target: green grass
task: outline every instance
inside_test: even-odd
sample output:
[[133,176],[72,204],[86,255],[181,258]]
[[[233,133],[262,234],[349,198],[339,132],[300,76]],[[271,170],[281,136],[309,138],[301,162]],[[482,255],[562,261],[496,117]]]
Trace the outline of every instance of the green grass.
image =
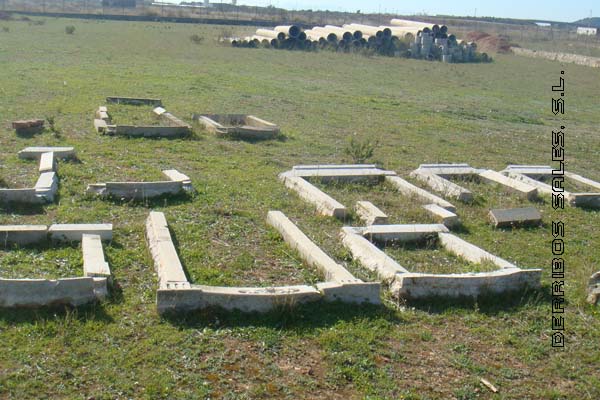
[[[192,280],[198,283],[260,285],[313,282],[322,278],[304,265],[264,222],[268,210],[281,210],[329,254],[363,279],[376,279],[351,259],[337,237],[345,222],[323,217],[280,183],[276,175],[296,164],[349,162],[343,148],[354,133],[379,140],[372,160],[405,176],[421,163],[458,162],[499,170],[512,163],[549,164],[552,128],[566,125],[567,170],[600,180],[597,96],[600,70],[514,56],[497,56],[493,64],[457,65],[354,55],[229,48],[213,40],[227,27],[210,26],[47,19],[43,26],[5,20],[9,32],[0,33],[0,176],[12,187],[36,181],[37,163],[17,159],[16,152],[30,145],[75,145],[80,162],[59,162],[59,202],[34,210],[10,208],[0,212],[0,224],[113,222],[115,239],[105,250],[115,278],[115,294],[104,304],[72,311],[0,311],[0,398],[229,398],[398,398],[599,399],[600,311],[584,303],[586,280],[598,268],[600,212],[577,209],[554,211],[547,200],[535,204],[541,211],[546,225],[533,229],[495,230],[485,216],[490,206],[523,204],[516,198],[501,199],[490,185],[477,186],[475,204],[457,205],[464,227],[459,236],[522,267],[543,267],[543,291],[464,301],[431,300],[400,305],[384,293],[383,307],[320,304],[258,316],[209,310],[179,317],[159,318],[154,304],[157,281],[144,238],[144,222],[151,208],[165,213],[176,239],[177,248]],[[166,108],[189,123],[192,113],[249,113],[279,124],[286,139],[255,143],[221,139],[200,130],[192,138],[168,140],[134,139],[98,135],[93,128],[94,111],[111,95],[161,98]],[[84,195],[86,184],[114,180],[156,180],[165,168],[175,168],[191,177],[196,195],[138,203],[102,200]],[[550,221],[560,217],[567,225],[567,349],[558,352],[550,348]],[[357,199],[372,200],[396,222],[431,222],[418,205],[382,184],[372,189],[352,186],[325,188],[350,208]],[[46,132],[30,137],[18,137],[10,127],[11,120],[54,115],[61,135]],[[565,69],[567,114],[562,122],[550,114],[550,86],[556,84],[560,69]],[[32,249],[1,256],[24,266],[20,273],[27,274]],[[483,376],[501,391],[494,396],[478,382]],[[188,39],[194,32],[207,39],[198,46]],[[52,268],[56,254],[49,251],[42,256]],[[75,25],[75,35],[65,35],[65,25]],[[238,28],[242,36],[254,28]]]

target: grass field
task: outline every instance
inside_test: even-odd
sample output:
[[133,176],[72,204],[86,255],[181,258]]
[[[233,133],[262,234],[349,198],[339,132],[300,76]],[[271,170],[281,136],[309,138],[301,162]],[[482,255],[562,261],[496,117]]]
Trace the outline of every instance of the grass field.
[[[144,222],[151,209],[166,213],[182,260],[193,282],[215,285],[268,285],[319,281],[319,273],[305,265],[265,222],[267,210],[281,210],[328,253],[364,280],[376,278],[350,259],[337,237],[344,222],[322,217],[277,180],[277,174],[297,164],[350,162],[344,151],[350,135],[379,141],[372,161],[405,176],[421,163],[462,162],[498,170],[517,163],[549,164],[552,129],[563,123],[566,127],[567,169],[600,181],[600,143],[598,101],[600,70],[512,56],[497,56],[492,64],[462,65],[341,54],[289,52],[261,49],[236,49],[218,44],[216,38],[224,33],[247,34],[251,29],[177,24],[109,22],[49,19],[42,25],[0,21],[0,64],[0,180],[14,188],[35,182],[37,164],[17,159],[16,152],[29,145],[75,145],[80,162],[61,161],[59,202],[39,209],[2,209],[0,224],[113,222],[115,240],[105,249],[116,281],[111,301],[75,311],[0,311],[0,398],[171,399],[214,398],[237,399],[277,398],[370,399],[600,399],[600,311],[584,302],[588,276],[600,267],[600,212],[580,209],[553,210],[548,199],[538,204],[546,223],[540,229],[492,230],[485,215],[490,207],[526,204],[515,198],[500,196],[493,186],[470,184],[476,195],[476,203],[457,207],[464,224],[459,236],[522,267],[543,267],[543,290],[464,302],[432,301],[400,305],[384,293],[384,305],[360,307],[326,303],[263,315],[205,312],[178,318],[159,318],[155,305],[156,277],[144,238]],[[111,95],[161,98],[167,110],[189,122],[192,113],[249,113],[281,125],[284,140],[251,143],[217,138],[198,129],[191,138],[171,140],[131,139],[98,135],[93,128],[93,112]],[[101,200],[84,195],[86,184],[114,180],[153,180],[166,168],[175,168],[191,177],[197,194],[137,203]],[[566,224],[567,272],[566,349],[551,349],[550,260],[551,220],[562,219]],[[0,252],[0,275],[51,274],[79,271],[80,256],[76,248],[65,247],[41,255],[30,249]],[[385,185],[369,188],[352,186],[325,188],[350,208],[357,199],[372,200],[398,222],[429,222],[422,210]],[[400,261],[435,273],[466,264],[430,249],[408,256],[403,249],[389,249]],[[54,116],[59,132],[19,138],[9,126],[13,119]],[[550,86],[556,84],[561,68],[566,72],[566,114],[562,123],[550,113]],[[479,382],[484,377],[500,390],[495,395]],[[199,46],[188,39],[195,33],[206,39]],[[27,265],[39,260],[43,264],[40,272]],[[75,34],[65,35],[65,25],[75,25]]]

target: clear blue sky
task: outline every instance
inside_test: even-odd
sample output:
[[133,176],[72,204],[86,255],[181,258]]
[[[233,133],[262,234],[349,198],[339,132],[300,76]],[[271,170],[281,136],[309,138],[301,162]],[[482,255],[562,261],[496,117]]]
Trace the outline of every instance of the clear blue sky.
[[[546,0],[542,1],[522,0],[518,1],[512,0],[493,1],[461,0],[400,0],[396,1],[384,0],[238,0],[238,4],[265,6],[271,5],[292,10],[304,9],[342,11],[354,12],[358,10],[365,12],[384,12],[408,15],[421,14],[435,15],[440,14],[462,16],[473,16],[476,11],[476,16],[508,17],[512,18],[549,20],[569,22],[589,17],[592,10],[592,16],[600,16],[600,2],[596,0]],[[220,0],[211,0],[214,4],[222,1]],[[225,4],[232,0],[222,0]],[[179,2],[179,0],[169,0],[173,2]]]

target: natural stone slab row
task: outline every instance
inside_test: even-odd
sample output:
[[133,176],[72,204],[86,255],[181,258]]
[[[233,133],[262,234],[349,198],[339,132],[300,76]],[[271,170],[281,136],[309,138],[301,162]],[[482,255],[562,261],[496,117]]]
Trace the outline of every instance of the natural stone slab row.
[[234,114],[193,114],[192,119],[200,124],[208,131],[218,135],[243,139],[256,140],[273,139],[280,135],[280,129],[277,125],[259,118],[252,115]]
[[[344,246],[349,249],[353,257],[367,268],[377,273],[382,280],[389,283],[391,292],[395,297],[407,299],[418,299],[432,297],[476,297],[483,294],[507,292],[529,288],[536,288],[540,286],[541,269],[533,269],[523,270],[505,260],[493,255],[478,247],[465,241],[454,235],[449,233],[440,226],[430,225],[397,225],[398,236],[394,236],[390,229],[393,225],[386,225],[386,233],[396,240],[405,241],[413,241],[421,239],[428,232],[437,236],[440,244],[447,250],[473,263],[491,262],[500,269],[496,271],[483,273],[437,274],[412,273],[388,256],[365,237],[369,237],[366,230],[380,227],[355,228],[349,227],[342,228],[340,235]],[[406,235],[410,231],[419,232],[420,235]]]
[[177,170],[172,169],[162,171],[163,175],[169,179],[168,181],[142,182],[111,182],[92,184],[88,185],[86,192],[90,194],[95,194],[104,197],[111,197],[123,199],[141,200],[166,195],[175,195],[193,190],[190,178]]
[[548,195],[555,193],[551,184],[541,181],[545,179],[551,180],[557,179],[556,193],[562,193],[568,204],[574,207],[579,207],[600,208],[600,183],[593,180],[571,172],[563,171],[565,179],[569,179],[588,186],[594,190],[594,192],[571,192],[564,190],[562,180],[561,171],[555,171],[551,166],[537,165],[509,165],[501,173],[511,178],[535,187],[538,192]]
[[104,299],[108,294],[108,286],[111,275],[110,267],[105,261],[101,241],[112,239],[112,224],[61,224],[48,227],[42,225],[0,226],[0,238],[5,247],[10,244],[25,245],[42,244],[47,242],[66,241],[81,241],[83,256],[83,277],[74,277],[58,279],[6,279],[0,278],[0,308],[36,307],[65,305],[76,306]]
[[70,147],[28,147],[18,153],[19,158],[39,160],[39,169],[40,174],[38,180],[33,188],[18,188],[20,189],[4,188],[0,189],[0,203],[41,204],[53,202],[58,189],[57,158],[71,158],[75,156],[74,148]]
[[355,211],[358,217],[367,225],[380,225],[387,224],[388,220],[388,216],[382,211],[378,208],[372,203],[368,201],[357,201],[355,207]]
[[112,103],[139,105],[148,104],[157,106],[152,111],[160,120],[165,122],[165,126],[146,126],[124,125],[114,125],[106,106],[100,106],[95,113],[94,126],[95,130],[99,133],[113,135],[120,135],[138,137],[171,137],[184,136],[191,133],[192,127],[188,124],[173,115],[161,106],[160,100],[156,99],[111,98],[110,97],[106,100],[113,99]]
[[524,226],[532,226],[541,224],[541,220],[542,218],[540,213],[535,207],[527,207],[523,208],[501,209],[494,209],[490,210],[489,215],[493,225],[498,228]]
[[191,284],[188,280],[175,250],[164,214],[154,211],[149,214],[146,224],[146,233],[149,249],[153,258],[159,281],[159,287],[157,293],[157,308],[159,313],[185,311],[216,306],[229,310],[238,309],[245,312],[264,312],[280,306],[292,306],[301,303],[317,301],[322,299],[355,302],[379,302],[379,283],[365,283],[355,278],[341,266],[334,262],[303,234],[281,212],[269,212],[268,222],[283,234],[285,241],[299,251],[307,263],[320,269],[328,277],[328,281],[315,287],[304,285],[273,287],[217,287]]

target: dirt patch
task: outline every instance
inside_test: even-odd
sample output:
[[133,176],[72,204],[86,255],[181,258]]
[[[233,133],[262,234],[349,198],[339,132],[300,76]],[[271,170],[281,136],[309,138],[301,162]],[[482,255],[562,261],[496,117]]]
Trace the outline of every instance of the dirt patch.
[[509,36],[501,35],[491,35],[485,32],[479,31],[473,31],[466,34],[466,40],[472,42],[476,42],[479,51],[489,53],[509,53],[511,46],[515,46],[515,44],[511,44]]

